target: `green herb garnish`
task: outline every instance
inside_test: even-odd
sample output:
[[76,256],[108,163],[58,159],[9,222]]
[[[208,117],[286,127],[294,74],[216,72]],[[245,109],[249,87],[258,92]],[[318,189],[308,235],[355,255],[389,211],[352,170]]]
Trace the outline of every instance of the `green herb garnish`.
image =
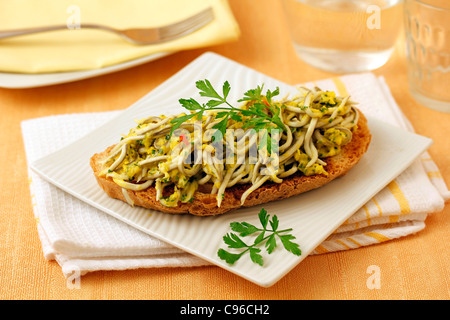
[[[230,119],[241,122],[244,115],[250,118],[244,122],[244,128],[252,128],[257,132],[264,129],[281,130],[286,130],[285,126],[279,116],[280,112],[280,108],[274,105],[272,101],[273,97],[279,94],[279,88],[273,91],[267,90],[265,95],[262,94],[263,88],[259,86],[255,89],[248,90],[238,102],[253,101],[248,105],[248,109],[241,109],[235,107],[226,100],[231,88],[229,82],[225,81],[222,88],[222,94],[219,94],[214,88],[208,79],[196,81],[196,87],[200,90],[199,94],[203,97],[212,98],[203,104],[192,98],[179,100],[180,104],[192,113],[178,117],[170,121],[173,125],[170,132],[170,135],[185,122],[191,119],[201,120],[204,112],[212,110],[218,110],[215,118],[222,120],[212,127],[220,132],[224,138],[229,118]],[[267,149],[269,153],[274,143],[269,135],[267,139]]]
[[[231,230],[239,233],[229,233],[224,236],[223,240],[228,246],[228,248],[237,249],[244,249],[238,253],[232,253],[220,248],[217,253],[220,259],[225,260],[228,264],[233,264],[246,253],[248,252],[252,261],[262,266],[263,264],[263,256],[260,254],[261,250],[258,246],[264,245],[268,254],[272,253],[277,246],[277,238],[279,238],[284,248],[288,251],[298,256],[302,254],[297,243],[291,242],[296,238],[290,234],[282,234],[293,230],[291,229],[278,230],[279,220],[275,214],[270,220],[270,216],[263,207],[258,214],[262,228],[258,228],[250,223],[244,222],[234,222],[230,223]],[[247,244],[239,237],[243,237],[255,234],[259,233],[251,246]],[[268,229],[268,224],[270,224],[270,229]]]

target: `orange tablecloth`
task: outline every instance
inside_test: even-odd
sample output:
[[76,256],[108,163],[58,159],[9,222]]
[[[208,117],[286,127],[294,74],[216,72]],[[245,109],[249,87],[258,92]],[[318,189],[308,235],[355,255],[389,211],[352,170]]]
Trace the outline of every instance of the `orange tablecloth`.
[[[218,267],[170,268],[96,272],[81,277],[79,289],[71,289],[56,262],[46,261],[43,256],[34,218],[28,183],[27,166],[20,127],[20,120],[57,114],[119,110],[127,107],[207,50],[213,51],[273,77],[292,84],[328,78],[335,75],[314,69],[297,58],[291,45],[286,24],[280,18],[282,14],[280,1],[274,0],[231,0],[230,4],[242,31],[239,41],[218,46],[182,52],[125,71],[77,82],[40,88],[16,90],[0,89],[1,124],[0,128],[1,158],[2,167],[0,201],[0,299],[393,299],[450,299],[449,257],[450,203],[446,205],[444,210],[428,217],[425,229],[417,234],[380,244],[348,251],[311,256],[306,259],[272,287],[262,288]],[[385,77],[397,102],[418,133],[435,140],[429,152],[439,167],[446,182],[450,186],[450,115],[430,110],[416,103],[408,93],[404,49],[401,40],[394,55],[387,64],[374,72]],[[369,289],[367,282],[373,265],[380,267],[380,289]]]

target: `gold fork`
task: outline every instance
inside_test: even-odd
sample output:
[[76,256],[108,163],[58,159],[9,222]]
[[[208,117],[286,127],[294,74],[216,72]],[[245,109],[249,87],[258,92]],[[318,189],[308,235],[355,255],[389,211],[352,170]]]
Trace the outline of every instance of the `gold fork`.
[[[152,44],[164,42],[179,38],[194,32],[209,23],[214,19],[214,14],[212,8],[208,8],[188,18],[178,22],[165,26],[153,28],[138,28],[122,30],[115,29],[108,26],[95,24],[81,24],[80,28],[98,29],[115,33],[119,35],[124,39],[131,43],[143,45],[144,44]],[[51,31],[68,29],[68,26],[59,25],[55,26],[50,26],[34,28],[10,30],[0,31],[0,39],[24,35]]]

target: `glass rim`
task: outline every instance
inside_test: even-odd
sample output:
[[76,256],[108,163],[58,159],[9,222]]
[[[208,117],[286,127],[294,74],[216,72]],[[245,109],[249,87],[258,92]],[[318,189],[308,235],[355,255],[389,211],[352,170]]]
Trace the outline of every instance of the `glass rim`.
[[411,0],[409,1],[415,2],[430,8],[438,10],[446,11],[450,11],[450,6],[449,8],[441,7],[426,3],[421,0]]

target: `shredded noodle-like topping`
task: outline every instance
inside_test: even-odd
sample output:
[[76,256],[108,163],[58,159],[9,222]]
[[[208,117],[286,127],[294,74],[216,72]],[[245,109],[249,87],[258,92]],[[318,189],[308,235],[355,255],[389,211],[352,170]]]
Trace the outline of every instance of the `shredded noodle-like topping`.
[[[339,154],[342,146],[350,142],[352,138],[352,132],[357,126],[359,115],[354,102],[347,97],[340,97],[329,91],[323,91],[318,88],[308,89],[301,86],[293,98],[286,97],[279,101],[273,101],[275,106],[280,109],[280,117],[286,129],[279,136],[277,140],[278,144],[268,153],[266,143],[259,143],[261,135],[249,130],[242,130],[242,123],[229,118],[226,136],[219,140],[215,138],[213,126],[222,120],[216,117],[217,111],[208,111],[203,117],[202,121],[191,119],[182,124],[173,135],[169,135],[172,125],[171,120],[177,117],[153,116],[136,121],[138,125],[118,142],[104,161],[105,168],[100,175],[110,177],[122,188],[128,202],[133,204],[126,190],[140,191],[154,185],[157,192],[157,200],[166,207],[177,206],[178,202],[192,202],[199,185],[212,184],[211,194],[215,194],[220,207],[226,189],[238,184],[248,184],[252,185],[242,194],[241,203],[254,191],[268,181],[280,183],[286,178],[298,172],[307,176],[319,174],[327,175],[325,158]],[[163,197],[163,189],[173,185],[173,192],[167,197]],[[240,108],[245,109],[253,102],[247,100]],[[241,118],[246,122],[246,117]]]

